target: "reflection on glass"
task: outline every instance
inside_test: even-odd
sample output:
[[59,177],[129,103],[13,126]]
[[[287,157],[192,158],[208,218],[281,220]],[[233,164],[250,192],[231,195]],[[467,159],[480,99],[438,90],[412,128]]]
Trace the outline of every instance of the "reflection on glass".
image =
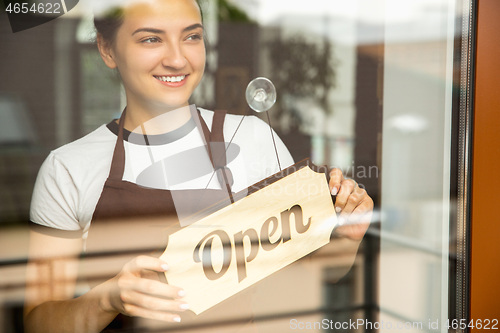
[[[429,327],[438,320],[442,323],[448,316],[448,286],[451,280],[449,258],[453,256],[453,239],[449,239],[450,213],[450,154],[452,104],[454,44],[462,30],[456,23],[461,21],[460,1],[436,0],[416,0],[411,2],[359,0],[347,3],[339,0],[311,0],[306,3],[296,0],[206,1],[204,28],[216,47],[208,47],[207,71],[193,102],[213,109],[230,95],[223,88],[218,98],[213,87],[234,88],[229,82],[237,82],[237,101],[261,114],[272,107],[273,127],[297,160],[311,156],[315,163],[339,167],[368,191],[380,209],[370,234],[365,238],[354,263],[346,259],[347,249],[357,249],[346,239],[333,239],[330,245],[308,261],[279,272],[262,282],[256,298],[254,313],[263,331],[287,331],[303,323],[315,323],[327,318],[341,324],[358,318],[372,324],[357,328],[359,332],[368,332],[382,322],[391,323],[393,331],[409,322],[404,332],[445,331],[444,327]],[[76,12],[44,27],[12,35],[0,19],[0,39],[6,50],[0,70],[3,76],[31,80],[3,80],[0,92],[12,92],[16,103],[0,103],[5,117],[0,122],[3,131],[0,137],[0,183],[5,184],[0,209],[0,232],[6,241],[0,243],[4,262],[24,256],[24,229],[35,174],[41,162],[61,134],[76,137],[110,121],[124,108],[119,81],[112,72],[105,71],[96,47],[67,27],[76,26],[81,18]],[[5,263],[0,269],[0,276],[6,276],[0,287],[19,286],[13,293],[0,295],[6,304],[21,304],[22,287],[18,283],[23,277],[3,273],[11,268]],[[153,162],[152,175],[144,173],[145,180],[156,179],[156,171],[165,164],[179,177],[191,170],[175,156],[169,161],[162,156]],[[203,159],[205,146],[188,152],[198,159],[194,166],[201,176],[209,175],[211,164]],[[18,105],[25,105],[27,118],[35,129],[20,133]],[[29,65],[34,55],[43,65],[36,74]],[[280,91],[279,99],[272,81],[261,76],[250,83],[243,98],[246,82],[258,75],[269,77]],[[31,44],[31,53],[23,49],[32,40],[41,40],[45,43]],[[229,160],[235,155],[234,146],[228,145],[227,150]],[[2,321],[10,316],[0,313],[0,327],[10,327]],[[233,4],[241,7],[251,19],[233,8]],[[37,140],[33,147],[20,143]],[[235,80],[222,81],[223,73]],[[218,322],[235,319],[229,314]],[[185,179],[168,180],[174,185]],[[4,139],[13,132],[16,139]],[[245,161],[251,169],[255,161]],[[57,45],[49,50],[42,45]],[[160,170],[168,175],[169,168]]]
[[257,112],[264,112],[269,110],[273,106],[276,101],[277,93],[276,95],[276,90],[272,82],[266,78],[260,77],[251,81],[248,86],[246,90],[246,99],[248,104],[251,108]]
[[[398,21],[392,14],[401,4],[395,0],[387,2],[387,22],[385,27],[384,82],[384,116],[382,158],[384,176],[382,180],[382,208],[379,289],[380,321],[396,323],[410,323],[408,332],[448,332],[447,327],[441,325],[450,317],[448,312],[450,196],[450,153],[453,75],[453,46],[455,42],[455,5],[448,1],[435,1],[431,2],[420,0],[411,3],[414,10],[405,21]],[[429,327],[437,321],[441,324]]]

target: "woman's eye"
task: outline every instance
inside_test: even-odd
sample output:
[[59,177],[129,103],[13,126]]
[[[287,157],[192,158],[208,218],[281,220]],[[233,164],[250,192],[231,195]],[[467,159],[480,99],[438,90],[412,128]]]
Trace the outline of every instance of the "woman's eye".
[[202,40],[202,36],[199,34],[194,34],[189,36],[188,35],[187,40],[193,40],[195,41]]
[[156,37],[148,37],[150,38],[146,38],[142,40],[141,39],[141,43],[148,43],[146,44],[156,43],[160,42],[160,39]]

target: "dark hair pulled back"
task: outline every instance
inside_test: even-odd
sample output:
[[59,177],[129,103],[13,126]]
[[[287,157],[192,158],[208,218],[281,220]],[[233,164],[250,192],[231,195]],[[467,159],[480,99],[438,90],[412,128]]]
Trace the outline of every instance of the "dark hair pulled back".
[[96,30],[98,34],[100,34],[105,42],[111,45],[113,44],[116,38],[117,32],[123,22],[123,8],[116,7],[109,11],[105,14],[100,17],[94,16],[94,25]]
[[[96,16],[94,18],[94,25],[97,33],[101,35],[104,41],[110,45],[113,45],[115,41],[118,29],[119,29],[123,22],[123,17],[124,11],[122,7],[117,6],[107,11],[104,15]],[[199,0],[195,0],[198,5],[203,20],[202,7]]]

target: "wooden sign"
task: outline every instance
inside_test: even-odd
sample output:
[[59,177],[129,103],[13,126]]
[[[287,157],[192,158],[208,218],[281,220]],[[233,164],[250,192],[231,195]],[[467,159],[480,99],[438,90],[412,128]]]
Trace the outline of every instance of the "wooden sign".
[[325,173],[314,172],[308,164],[304,166],[295,165],[282,172],[280,176],[268,179],[265,187],[233,203],[170,235],[167,247],[161,258],[169,264],[170,270],[165,273],[168,283],[183,288],[187,295],[185,299],[194,313],[198,314],[219,303],[321,247],[328,243],[337,220]]

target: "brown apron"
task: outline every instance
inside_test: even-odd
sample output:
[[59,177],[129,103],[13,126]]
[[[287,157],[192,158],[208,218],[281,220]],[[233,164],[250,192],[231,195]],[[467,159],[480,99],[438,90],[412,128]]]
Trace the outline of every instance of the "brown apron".
[[[119,129],[109,174],[94,212],[86,243],[86,253],[91,257],[103,258],[112,253],[113,266],[116,270],[109,269],[105,272],[98,274],[102,277],[99,282],[116,275],[124,264],[140,254],[160,256],[168,241],[168,235],[180,229],[173,198],[173,191],[148,188],[122,180],[125,166],[125,154],[123,136],[124,111],[119,122]],[[199,124],[204,136],[208,153],[222,189],[178,190],[175,194],[176,198],[181,197],[191,203],[193,215],[214,203],[229,198],[233,202],[230,186],[232,182],[232,173],[226,166],[225,146],[223,135],[223,126],[226,112],[217,110],[214,114],[211,132],[198,111]],[[200,320],[208,320],[228,311],[224,308],[238,311],[236,317],[251,319],[251,310],[247,292],[245,294],[223,303],[228,303],[221,307],[217,306],[196,317],[192,312],[188,311],[181,314],[182,322],[197,326]],[[107,327],[109,331],[119,330],[134,331],[134,324],[132,318],[120,315]]]

